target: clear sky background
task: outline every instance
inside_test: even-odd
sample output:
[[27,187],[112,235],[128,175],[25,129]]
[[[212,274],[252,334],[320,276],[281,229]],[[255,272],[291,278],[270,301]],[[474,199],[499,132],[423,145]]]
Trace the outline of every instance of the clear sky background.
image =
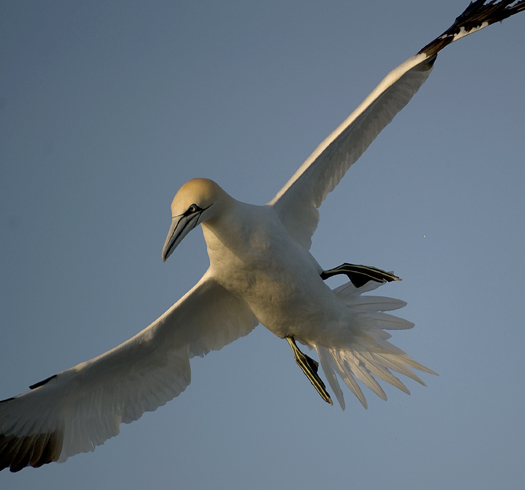
[[[201,230],[193,231],[164,265],[160,254],[170,222],[170,203],[177,189],[192,177],[211,177],[238,199],[259,204],[269,201],[314,149],[390,71],[447,28],[468,4],[468,0],[283,1],[2,1],[0,5],[0,399],[13,396],[39,380],[109,350],[147,326],[193,286],[209,265]],[[175,400],[128,426],[93,453],[77,455],[64,463],[0,475],[0,488],[54,490],[174,488],[281,489],[355,488],[360,489],[521,489],[525,478],[523,406],[525,270],[525,94],[525,13],[451,45],[439,56],[432,76],[401,114],[384,131],[323,204],[312,252],[325,269],[347,261],[393,270],[404,280],[381,288],[381,293],[409,301],[401,315],[417,324],[413,330],[394,333],[394,343],[440,375],[423,375],[427,388],[408,380],[411,397],[387,385],[386,404],[367,389],[368,411],[346,389],[347,411],[324,403],[295,363],[289,345],[261,327],[223,350],[192,361],[192,385]]]

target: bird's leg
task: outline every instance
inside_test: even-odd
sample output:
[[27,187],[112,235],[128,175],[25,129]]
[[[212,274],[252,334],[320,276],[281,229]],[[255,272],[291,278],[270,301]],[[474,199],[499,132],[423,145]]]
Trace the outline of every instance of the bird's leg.
[[382,283],[394,281],[400,281],[401,279],[393,274],[371,266],[358,265],[346,263],[332,269],[321,272],[321,278],[325,280],[335,275],[341,274],[345,274],[356,288],[361,287],[371,280]]
[[296,344],[293,335],[285,337],[293,351],[296,362],[301,368],[303,372],[307,377],[323,399],[329,404],[334,405],[329,394],[326,389],[325,385],[317,373],[319,364],[313,359],[301,352]]

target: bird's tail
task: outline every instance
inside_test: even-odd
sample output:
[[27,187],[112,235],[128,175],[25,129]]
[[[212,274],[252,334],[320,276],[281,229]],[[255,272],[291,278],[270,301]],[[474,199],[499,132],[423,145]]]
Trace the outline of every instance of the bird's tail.
[[344,411],[345,405],[343,394],[337,379],[337,374],[367,409],[367,402],[356,379],[362,382],[381,398],[386,400],[386,394],[374,377],[387,382],[408,394],[409,390],[392,372],[400,373],[411,378],[421,384],[426,385],[411,369],[415,369],[432,374],[437,374],[412,359],[404,352],[387,341],[392,336],[385,330],[396,330],[413,328],[414,324],[405,320],[383,312],[397,309],[406,305],[405,301],[379,296],[367,296],[361,294],[377,288],[382,284],[371,281],[359,289],[349,283],[334,289],[337,295],[352,311],[356,319],[353,340],[346,345],[335,347],[317,344],[312,346],[317,350],[320,362],[328,382]]

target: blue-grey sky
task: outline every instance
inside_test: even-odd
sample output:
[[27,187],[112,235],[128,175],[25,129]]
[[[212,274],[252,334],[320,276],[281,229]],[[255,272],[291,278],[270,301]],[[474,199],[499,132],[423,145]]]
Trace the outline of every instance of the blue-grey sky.
[[[364,98],[388,72],[446,29],[469,2],[417,0],[255,2],[251,1],[16,1],[0,3],[0,306],[0,400],[26,390],[30,384],[111,349],[145,327],[195,284],[209,264],[201,231],[193,231],[164,265],[160,254],[170,222],[170,202],[177,189],[192,177],[210,177],[238,199],[260,204],[269,201],[311,152]],[[325,488],[394,489],[521,489],[525,478],[523,439],[524,302],[525,112],[525,13],[455,43],[440,54],[429,81],[378,138],[321,207],[321,220],[311,251],[326,269],[347,261],[394,270],[404,281],[383,287],[380,293],[409,301],[401,315],[417,324],[413,330],[394,333],[393,342],[441,376],[423,375],[427,388],[408,381],[411,397],[387,385],[387,403],[367,391],[368,411],[346,390],[347,411],[324,403],[298,368],[287,344],[259,326],[253,333],[218,352],[192,360],[192,384],[181,396],[131,425],[122,425],[121,434],[91,453],[16,474],[0,472],[0,488],[58,490],[154,488],[303,489]]]

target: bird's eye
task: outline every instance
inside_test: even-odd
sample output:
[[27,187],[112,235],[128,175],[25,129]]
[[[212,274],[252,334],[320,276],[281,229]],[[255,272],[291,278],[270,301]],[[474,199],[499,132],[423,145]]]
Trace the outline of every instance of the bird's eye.
[[188,207],[188,209],[184,212],[184,216],[190,216],[198,212],[202,211],[202,210],[198,205],[194,204],[193,204]]

